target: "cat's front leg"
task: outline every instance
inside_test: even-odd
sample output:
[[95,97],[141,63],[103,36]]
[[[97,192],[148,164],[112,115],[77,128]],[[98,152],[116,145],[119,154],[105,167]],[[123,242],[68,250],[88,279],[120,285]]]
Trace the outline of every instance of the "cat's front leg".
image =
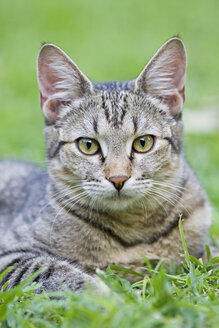
[[12,253],[10,252],[0,255],[0,270],[2,271],[8,267],[11,266],[15,267],[15,269],[8,272],[0,283],[1,288],[8,280],[9,283],[7,288],[12,288],[18,284],[33,273],[43,268],[43,272],[39,274],[39,275],[33,280],[37,282],[42,283],[42,285],[38,292],[42,292],[43,290],[50,291],[62,290],[69,289],[73,291],[79,291],[85,287],[86,283],[96,284],[96,279],[90,275],[84,272],[73,264],[50,255],[40,254],[36,252],[32,251],[19,251],[19,250]]

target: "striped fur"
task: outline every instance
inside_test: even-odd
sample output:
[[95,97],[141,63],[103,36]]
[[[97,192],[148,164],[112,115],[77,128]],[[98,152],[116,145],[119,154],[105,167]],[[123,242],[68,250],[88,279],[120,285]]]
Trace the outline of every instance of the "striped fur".
[[[12,265],[17,268],[6,275],[2,284],[9,280],[9,287],[14,286],[31,273],[41,269],[45,269],[35,280],[43,283],[41,289],[51,290],[62,289],[66,286],[76,291],[81,289],[87,281],[95,282],[95,272],[97,268],[104,269],[111,263],[124,266],[144,272],[144,262],[141,255],[145,254],[153,263],[161,259],[167,263],[174,262],[179,265],[183,252],[178,229],[178,222],[180,214],[184,216],[183,226],[188,247],[190,254],[200,257],[203,253],[210,221],[210,210],[206,195],[184,157],[183,148],[183,124],[181,118],[181,110],[184,99],[185,63],[184,47],[179,39],[175,38],[166,43],[150,62],[136,80],[125,82],[91,83],[71,60],[58,47],[51,45],[43,46],[39,58],[39,67],[38,76],[41,95],[41,105],[46,121],[45,131],[46,141],[48,172],[31,164],[7,161],[0,164],[0,271]],[[95,139],[99,142],[101,149],[96,155],[88,156],[80,152],[75,141],[82,136]],[[133,142],[136,138],[147,134],[155,136],[155,143],[150,152],[141,154],[133,151]],[[128,178],[120,192],[108,179],[113,176],[124,176]]]

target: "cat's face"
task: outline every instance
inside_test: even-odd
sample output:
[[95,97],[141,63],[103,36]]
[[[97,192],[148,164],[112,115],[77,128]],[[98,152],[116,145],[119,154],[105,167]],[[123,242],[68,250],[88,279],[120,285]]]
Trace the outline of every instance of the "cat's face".
[[[151,81],[150,70],[146,68],[136,81],[131,81],[129,90],[111,89],[101,90],[93,85],[74,65],[70,76],[65,66],[59,62],[62,53],[57,53],[57,48],[52,48],[52,55],[41,51],[39,81],[41,92],[41,102],[48,124],[46,130],[48,160],[50,172],[67,203],[72,199],[72,205],[76,202],[85,201],[88,205],[100,208],[123,209],[132,206],[143,198],[151,204],[164,201],[163,188],[173,193],[173,187],[179,184],[182,141],[182,123],[179,116],[184,98],[183,87],[184,89],[185,71],[181,68],[180,74],[171,66],[178,65],[179,59],[184,59],[183,48],[178,40],[170,50],[174,56],[177,48],[179,53],[175,61],[171,58],[169,71],[165,68],[156,79],[159,84],[163,78],[164,87],[159,89],[155,81]],[[169,95],[167,91],[167,80],[171,73],[173,76],[169,85],[172,89]],[[149,75],[150,82],[145,86],[146,75]],[[66,56],[65,63],[69,64],[69,58]],[[154,94],[158,88],[159,98]],[[144,87],[148,89],[152,92],[145,92]],[[62,69],[62,75],[56,73]],[[48,45],[50,51],[53,46]],[[49,59],[49,66],[45,58]],[[176,85],[172,84],[175,78]],[[48,67],[51,71],[49,76]],[[45,75],[45,66],[47,71]]]

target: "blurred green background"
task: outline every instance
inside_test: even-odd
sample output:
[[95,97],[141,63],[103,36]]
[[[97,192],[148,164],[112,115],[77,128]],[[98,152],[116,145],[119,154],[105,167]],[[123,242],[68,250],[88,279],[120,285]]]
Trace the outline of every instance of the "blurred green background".
[[[185,110],[197,111],[197,120],[199,108],[206,108],[206,114],[209,108],[218,107],[219,101],[218,87],[219,67],[219,0],[186,0],[182,1],[160,0],[145,1],[141,0],[86,0],[22,0],[12,1],[0,0],[0,7],[0,158],[19,158],[36,162],[43,165],[44,159],[43,119],[39,105],[38,89],[36,79],[36,57],[42,42],[52,42],[61,47],[79,66],[86,75],[94,81],[111,80],[125,80],[133,78],[138,75],[147,62],[159,47],[169,38],[175,35],[181,36],[186,46],[188,55],[188,67]],[[219,176],[218,172],[219,160],[219,133],[216,129],[207,134],[190,132],[186,134],[185,145],[187,157],[206,189],[212,202],[214,210],[214,224],[212,232],[213,236],[219,236]]]

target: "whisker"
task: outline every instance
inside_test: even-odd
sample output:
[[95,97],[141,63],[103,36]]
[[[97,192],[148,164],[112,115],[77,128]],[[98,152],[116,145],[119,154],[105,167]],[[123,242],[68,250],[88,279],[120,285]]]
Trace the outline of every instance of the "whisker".
[[[152,191],[157,193],[159,195],[163,197],[167,200],[174,206],[175,206],[175,202],[174,204],[173,200],[177,201],[175,200],[177,200],[178,202],[179,198],[172,198],[170,197],[174,195],[171,194],[166,192],[166,190],[164,195],[162,192],[163,191],[158,188],[154,187],[153,186]],[[168,196],[169,194],[170,198],[166,197],[167,194]]]
[[180,196],[176,194],[171,192],[171,191],[165,189],[165,190],[154,186],[153,185],[152,190],[156,190],[162,192],[162,191],[166,194],[171,196],[171,198],[172,196],[174,200],[180,200],[181,198]]
[[56,198],[54,197],[61,198],[65,198],[72,194],[77,192],[78,191],[82,190],[82,188],[78,187],[79,188],[71,189],[69,191],[69,189],[65,191],[60,191],[54,194],[52,194],[53,197]]
[[64,204],[70,203],[78,199],[79,198],[81,198],[79,197],[88,193],[85,191],[80,193],[77,195],[72,196],[74,197],[69,198],[60,204],[64,205],[63,204],[66,205]]
[[77,202],[74,202],[70,208],[67,212],[68,214],[70,210],[71,210],[73,206],[81,200],[87,197],[87,196],[86,192],[84,192],[78,195],[77,196],[79,197],[72,198],[68,200],[64,206],[60,206],[60,209],[53,220],[52,224],[51,225],[50,234],[49,234],[50,236],[49,238],[50,242],[50,246],[52,241],[52,239],[51,241],[52,237],[52,236],[54,224],[57,218],[62,211],[70,204],[74,201],[77,200]]
[[154,181],[154,185],[155,184],[160,186],[169,187],[172,189],[181,190],[183,191],[187,189],[188,188],[178,185],[169,183],[157,181]]
[[161,204],[163,203],[159,201],[157,197],[154,197],[158,195],[154,194],[153,193],[153,192],[149,193],[148,192],[149,197],[150,197],[157,202],[160,207],[165,211],[166,215],[168,215],[166,208],[165,209],[164,204]]
[[168,194],[173,198],[168,198],[167,199],[166,194],[162,194],[160,189],[155,187],[155,188],[154,190],[154,186],[152,189],[154,193],[155,193],[161,197],[166,201],[169,202],[174,208],[176,205],[177,204],[172,201],[174,201],[178,202],[180,206],[182,206],[187,213],[190,214],[188,210],[184,205],[183,203],[182,205],[181,199],[180,197],[172,193],[170,193],[166,191],[163,191]]

